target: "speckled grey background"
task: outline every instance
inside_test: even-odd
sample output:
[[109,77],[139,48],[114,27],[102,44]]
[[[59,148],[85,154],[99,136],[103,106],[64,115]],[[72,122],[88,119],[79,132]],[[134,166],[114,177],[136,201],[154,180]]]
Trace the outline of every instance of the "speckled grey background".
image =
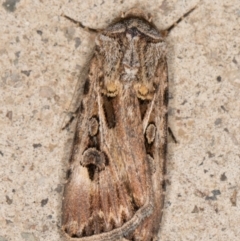
[[67,112],[75,110],[78,90],[81,85],[94,45],[94,36],[62,17],[61,14],[66,14],[92,28],[104,28],[117,16],[132,7],[137,6],[152,14],[154,23],[161,29],[165,28],[175,21],[198,2],[198,8],[172,31],[168,38],[169,48],[168,54],[170,95],[169,114],[169,124],[178,141],[177,145],[169,138],[167,170],[167,191],[163,218],[159,236],[161,241],[210,241],[240,240],[240,211],[239,207],[240,161],[240,0],[170,0],[138,0],[103,0],[73,1],[53,0],[49,1],[11,0],[2,0],[0,6],[0,179],[0,241],[47,241],[64,240],[60,231],[61,201],[70,148],[74,131],[74,122],[69,130],[61,131],[61,127],[68,117]]

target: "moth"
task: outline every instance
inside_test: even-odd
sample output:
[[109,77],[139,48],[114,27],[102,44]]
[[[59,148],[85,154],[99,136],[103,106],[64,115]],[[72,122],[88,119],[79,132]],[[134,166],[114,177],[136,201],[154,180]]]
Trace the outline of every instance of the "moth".
[[[165,38],[174,25],[170,26],[167,30],[158,31],[151,19],[138,9],[132,9],[104,30],[100,32],[96,38],[95,52],[90,63],[88,76],[85,82],[82,101],[77,119],[77,124],[68,173],[68,179],[64,190],[62,222],[62,229],[70,240],[91,241],[112,241],[116,240],[147,241],[158,240],[157,236],[160,226],[164,201],[165,184],[164,179],[166,162],[167,138],[168,74],[166,56],[167,49]],[[188,16],[192,9],[182,17]],[[176,23],[181,22],[181,18]]]

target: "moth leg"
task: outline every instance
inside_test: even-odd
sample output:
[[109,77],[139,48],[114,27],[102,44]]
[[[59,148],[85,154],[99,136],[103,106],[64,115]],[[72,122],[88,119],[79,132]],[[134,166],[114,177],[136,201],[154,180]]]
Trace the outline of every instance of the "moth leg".
[[169,135],[173,140],[176,145],[178,142],[174,134],[173,133],[173,132],[170,127],[168,127],[168,131]]
[[75,118],[79,113],[81,108],[80,109],[80,105],[74,112],[69,112],[69,116],[70,114],[71,116],[70,118],[65,125],[61,128],[61,130],[65,130],[65,129],[69,128],[69,127]]

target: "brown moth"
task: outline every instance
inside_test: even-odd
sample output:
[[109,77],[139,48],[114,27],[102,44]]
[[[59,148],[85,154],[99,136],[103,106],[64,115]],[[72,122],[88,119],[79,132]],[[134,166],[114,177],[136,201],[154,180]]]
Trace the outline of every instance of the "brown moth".
[[165,186],[164,182],[167,142],[168,75],[166,57],[166,44],[164,40],[173,25],[164,31],[158,31],[147,16],[135,9],[126,13],[124,17],[99,33],[96,39],[95,53],[91,61],[88,77],[84,86],[84,95],[78,117],[77,125],[68,174],[68,180],[65,186],[63,204],[62,228],[70,240],[93,241],[112,241],[116,240],[149,241],[157,240],[157,235],[159,230],[163,206]]

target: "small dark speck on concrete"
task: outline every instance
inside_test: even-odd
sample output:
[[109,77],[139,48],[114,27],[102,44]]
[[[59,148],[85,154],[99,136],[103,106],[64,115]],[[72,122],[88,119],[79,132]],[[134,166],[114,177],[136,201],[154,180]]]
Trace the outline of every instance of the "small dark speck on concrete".
[[220,190],[214,190],[212,191],[211,191],[213,195],[214,196],[206,196],[205,200],[217,200],[217,197],[216,196],[221,194]]
[[217,118],[214,123],[216,125],[220,125],[222,123],[222,119],[221,118]]
[[46,38],[45,38],[41,40],[45,43],[48,43],[49,40]]
[[16,53],[15,51],[15,55],[18,59],[20,56],[21,51],[17,51]]
[[220,190],[213,190],[212,193],[214,196],[218,195],[222,195],[221,194]]
[[227,180],[227,178],[224,172],[222,175],[221,173],[220,180],[223,181]]
[[215,156],[215,154],[210,152],[209,150],[207,153],[209,158],[211,158]]
[[63,192],[62,191],[62,185],[58,184],[56,188],[54,190],[59,193]]
[[37,34],[39,34],[41,36],[43,32],[41,30],[37,30]]
[[10,206],[12,204],[13,200],[11,199],[6,195],[6,201]]
[[[14,222],[8,219],[6,219],[6,224],[8,224],[8,225],[13,223]],[[0,240],[1,241],[1,238]]]
[[52,219],[52,215],[48,215],[47,217],[48,219]]
[[44,199],[41,201],[41,207],[45,206],[48,202],[48,198]]
[[194,210],[193,208],[192,213],[199,213],[199,210],[197,206],[195,204]]
[[4,154],[1,150],[0,152],[0,155],[3,156],[4,156]]
[[201,92],[202,91],[197,91],[196,94],[196,96],[200,96],[199,95]]
[[221,82],[222,79],[221,76],[218,76],[217,79],[218,82]]
[[224,131],[228,133],[229,133],[229,130],[226,128],[224,128]]
[[16,3],[20,1],[21,0],[6,0],[2,5],[5,9],[6,11],[13,12],[16,10]]
[[43,146],[39,143],[37,144],[33,144],[33,147],[36,148],[42,147]]
[[20,72],[27,76],[30,76],[31,70],[23,70]]
[[43,109],[50,109],[50,106],[49,105],[45,105],[44,104]]
[[225,112],[227,112],[226,108],[223,106],[221,106],[221,109]]
[[6,117],[10,120],[12,120],[12,114],[13,112],[12,111],[8,111],[6,115]]
[[217,200],[216,196],[206,196],[205,200],[213,200],[211,201]]
[[183,105],[188,102],[187,101],[187,100],[186,99],[180,104]]
[[238,64],[237,59],[236,61],[235,56],[232,61],[233,63]]
[[78,37],[76,37],[75,40],[75,48],[78,48],[81,44],[81,39]]

